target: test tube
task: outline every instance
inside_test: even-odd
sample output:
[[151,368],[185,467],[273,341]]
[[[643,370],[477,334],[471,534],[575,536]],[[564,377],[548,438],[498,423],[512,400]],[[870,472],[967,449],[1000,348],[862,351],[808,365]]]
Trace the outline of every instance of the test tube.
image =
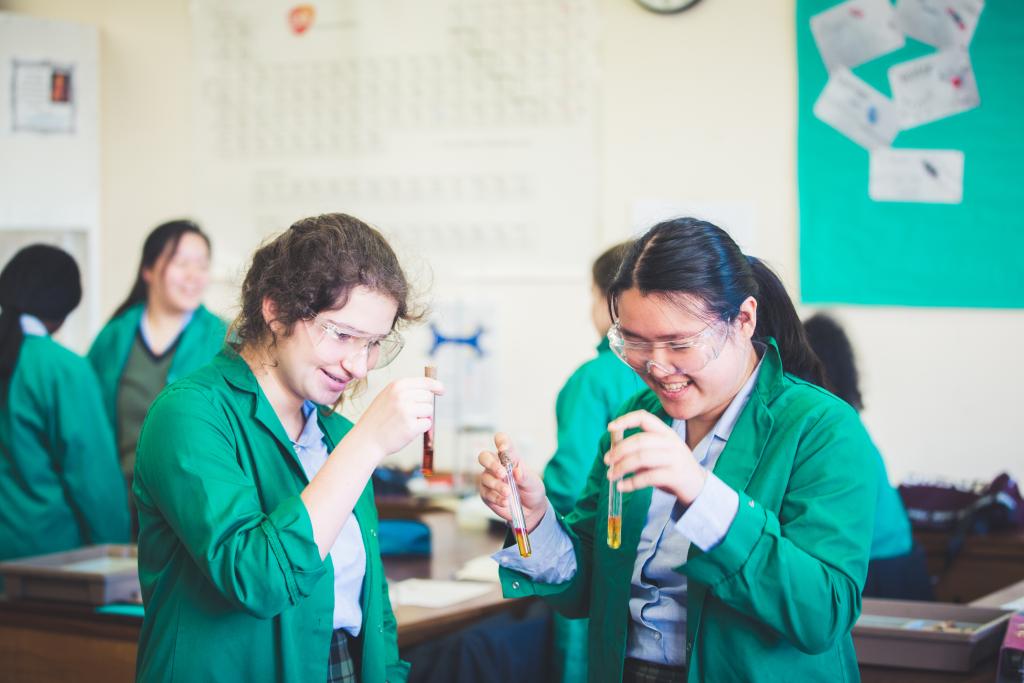
[[[612,549],[618,549],[621,544],[622,500],[622,495],[618,488],[618,484],[621,478],[609,481],[608,512],[607,535],[607,546]],[[613,447],[623,440],[623,431],[613,431],[611,435],[611,446]]]
[[[423,436],[422,474],[428,477],[433,474],[435,422],[436,414],[436,394],[433,398],[434,407],[432,411],[431,421],[431,425]],[[428,378],[436,379],[437,375],[437,367],[429,365],[425,367],[424,376]]]
[[532,551],[526,528],[525,517],[513,471],[514,469],[512,460],[506,451],[500,450],[498,454],[500,462],[506,468],[507,479],[511,493],[510,507],[512,518],[512,525],[519,552],[522,557],[531,557]]

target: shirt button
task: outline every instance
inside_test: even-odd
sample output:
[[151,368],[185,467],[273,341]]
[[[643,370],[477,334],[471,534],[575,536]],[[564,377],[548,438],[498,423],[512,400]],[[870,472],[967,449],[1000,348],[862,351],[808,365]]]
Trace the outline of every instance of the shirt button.
[[686,649],[687,653],[690,653],[692,650],[692,643],[687,643]]
[[654,637],[654,638],[656,641],[660,641],[662,638],[662,634],[659,632],[655,632]]
[[751,500],[747,503],[750,508],[754,508],[755,506],[755,501]]
[[377,532],[376,529],[371,529],[370,533],[371,535],[371,536],[375,537],[377,536]]
[[513,590],[518,590],[520,586],[519,582],[517,581],[513,581],[511,585]]

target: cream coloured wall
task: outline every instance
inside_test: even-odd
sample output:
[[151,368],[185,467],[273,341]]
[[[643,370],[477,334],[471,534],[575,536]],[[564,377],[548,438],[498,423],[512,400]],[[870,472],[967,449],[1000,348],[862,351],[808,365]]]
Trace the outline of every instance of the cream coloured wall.
[[[601,226],[595,226],[595,243],[604,246],[627,235],[632,201],[642,198],[748,203],[754,210],[756,233],[751,251],[771,262],[794,293],[797,285],[797,212],[795,174],[796,84],[792,1],[706,0],[689,12],[675,16],[650,15],[630,0],[604,0],[603,129],[599,144],[602,167]],[[893,481],[913,471],[956,477],[989,477],[1002,469],[1024,474],[1024,452],[1014,428],[1021,404],[1015,387],[1024,377],[1014,354],[1024,333],[1024,311],[841,307],[833,309],[847,326],[858,352],[866,404],[865,421],[886,457]],[[102,309],[110,312],[128,288],[145,231],[163,219],[188,213],[192,205],[189,17],[186,0],[0,0],[0,9],[97,25],[101,30],[102,209]],[[552,406],[558,387],[574,366],[589,356],[593,342],[586,315],[588,289],[585,272],[548,282],[487,284],[486,293],[508,303],[500,323],[505,330],[540,330],[552,340],[543,349],[507,334],[503,342],[506,428],[524,439],[530,461],[540,466],[555,444]],[[212,292],[212,304],[226,313],[233,292],[222,285]],[[403,368],[411,372],[417,368],[412,357]]]

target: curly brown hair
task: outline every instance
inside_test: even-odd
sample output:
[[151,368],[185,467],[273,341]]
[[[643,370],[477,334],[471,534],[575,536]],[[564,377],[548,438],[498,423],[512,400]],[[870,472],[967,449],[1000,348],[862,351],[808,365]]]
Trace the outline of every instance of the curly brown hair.
[[237,347],[251,347],[267,343],[272,347],[278,338],[263,316],[262,305],[265,298],[272,300],[277,308],[277,321],[290,331],[295,323],[328,309],[344,307],[353,288],[363,286],[391,297],[398,305],[394,327],[419,320],[423,314],[412,310],[410,286],[393,250],[378,231],[356,218],[342,213],[332,213],[298,220],[286,231],[257,249],[241,288],[241,311],[232,325],[232,338]]

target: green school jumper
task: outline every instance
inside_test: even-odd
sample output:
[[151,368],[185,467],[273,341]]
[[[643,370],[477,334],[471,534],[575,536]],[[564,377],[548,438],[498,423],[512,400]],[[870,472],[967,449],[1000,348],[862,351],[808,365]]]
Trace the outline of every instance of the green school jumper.
[[[850,631],[859,615],[872,535],[877,479],[876,452],[854,409],[822,389],[785,373],[773,340],[766,351],[756,385],[715,467],[715,474],[740,494],[737,514],[722,543],[705,553],[693,545],[679,571],[688,577],[687,653],[689,681],[857,681],[860,677]],[[606,546],[608,484],[604,462],[596,459],[583,494],[572,513],[559,519],[573,541],[578,571],[571,581],[556,585],[538,583],[513,570],[499,570],[506,597],[541,596],[566,616],[590,616],[589,680],[596,683],[621,681],[629,620],[628,602],[637,548],[651,499],[651,489],[623,494],[622,547],[613,551]],[[644,409],[671,423],[654,393],[646,390],[620,411]],[[608,449],[608,436],[602,439],[601,451]]]
[[128,510],[125,489],[118,469],[116,451],[107,424],[95,375],[86,360],[46,336],[25,335],[11,380],[0,385],[0,521],[0,560],[67,550],[88,544],[127,542],[129,534]]
[[[317,683],[326,680],[334,610],[333,566],[330,557],[321,560],[307,510],[299,495],[308,482],[288,436],[245,361],[227,347],[211,363],[165,389],[152,406],[141,432],[133,488],[139,514],[139,569],[145,609],[137,662],[138,681],[273,681],[277,683]],[[403,683],[409,666],[398,657],[396,624],[391,607],[377,537],[378,522],[372,487],[368,482],[354,509],[368,560],[360,600],[363,620],[354,655],[361,664],[360,683]],[[331,450],[353,426],[344,417],[320,411],[319,422]]]

